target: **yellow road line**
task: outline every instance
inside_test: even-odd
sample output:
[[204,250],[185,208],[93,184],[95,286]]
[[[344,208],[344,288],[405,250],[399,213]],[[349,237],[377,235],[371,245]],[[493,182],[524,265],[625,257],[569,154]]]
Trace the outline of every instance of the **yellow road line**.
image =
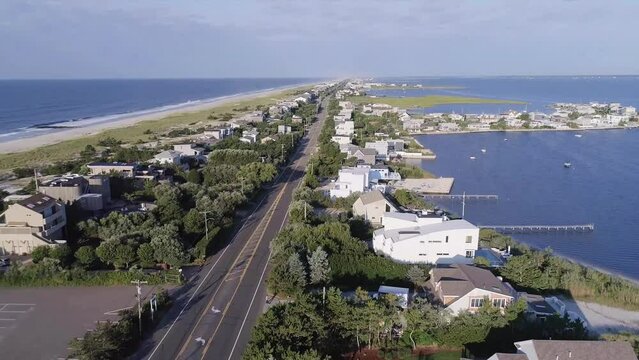
[[[222,282],[220,284],[212,296],[206,307],[203,310],[195,325],[189,335],[187,339],[184,343],[180,351],[176,357],[178,358],[184,353],[191,342],[194,333],[203,319],[206,314],[208,314],[215,297],[222,286]],[[231,269],[236,266],[237,262],[242,256],[246,247],[250,244],[253,237],[254,232],[244,245],[242,249],[238,254],[230,268]],[[276,200],[269,209],[267,213],[274,211],[275,206],[277,205],[281,196],[286,188],[287,184],[286,183],[280,191]],[[256,228],[256,232],[260,226],[268,217],[266,215],[260,222]],[[227,271],[224,277],[226,279],[229,275]]]

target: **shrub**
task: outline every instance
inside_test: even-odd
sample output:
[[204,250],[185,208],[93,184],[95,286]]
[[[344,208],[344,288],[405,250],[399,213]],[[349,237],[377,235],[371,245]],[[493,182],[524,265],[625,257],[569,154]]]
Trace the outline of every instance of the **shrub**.
[[49,256],[50,248],[50,247],[46,245],[42,245],[34,248],[31,253],[32,261],[36,264],[40,262],[45,258]]
[[82,266],[86,268],[90,268],[96,263],[97,259],[94,248],[87,245],[88,246],[83,246],[79,248],[75,253],[75,258]]

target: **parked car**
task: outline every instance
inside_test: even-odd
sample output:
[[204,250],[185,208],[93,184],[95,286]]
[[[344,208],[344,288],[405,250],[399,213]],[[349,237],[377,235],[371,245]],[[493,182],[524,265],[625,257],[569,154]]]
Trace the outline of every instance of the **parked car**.
[[6,267],[10,265],[11,263],[9,258],[7,257],[0,257],[0,267]]

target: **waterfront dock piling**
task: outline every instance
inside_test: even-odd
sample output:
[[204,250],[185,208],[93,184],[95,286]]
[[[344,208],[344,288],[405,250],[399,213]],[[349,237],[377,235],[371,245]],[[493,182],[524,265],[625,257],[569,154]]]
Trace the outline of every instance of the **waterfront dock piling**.
[[589,232],[594,231],[594,224],[581,224],[579,225],[494,225],[478,226],[482,229],[491,229],[501,233],[528,233],[551,232]]
[[423,196],[427,200],[465,200],[481,200],[498,200],[498,195],[486,194],[465,194],[467,195],[459,194],[451,194],[447,195],[443,194],[428,194]]

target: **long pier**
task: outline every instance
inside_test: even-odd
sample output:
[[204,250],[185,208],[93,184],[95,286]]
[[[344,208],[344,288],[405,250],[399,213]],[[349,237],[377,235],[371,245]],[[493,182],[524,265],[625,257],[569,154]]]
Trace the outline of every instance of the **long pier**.
[[465,194],[467,195],[459,194],[451,194],[447,195],[433,194],[424,195],[424,198],[434,200],[463,200],[464,198],[467,200],[497,200],[499,195],[493,195],[471,194]]
[[595,225],[593,224],[582,224],[578,225],[500,225],[478,226],[483,229],[491,229],[503,233],[528,233],[551,232],[589,232],[594,231]]

